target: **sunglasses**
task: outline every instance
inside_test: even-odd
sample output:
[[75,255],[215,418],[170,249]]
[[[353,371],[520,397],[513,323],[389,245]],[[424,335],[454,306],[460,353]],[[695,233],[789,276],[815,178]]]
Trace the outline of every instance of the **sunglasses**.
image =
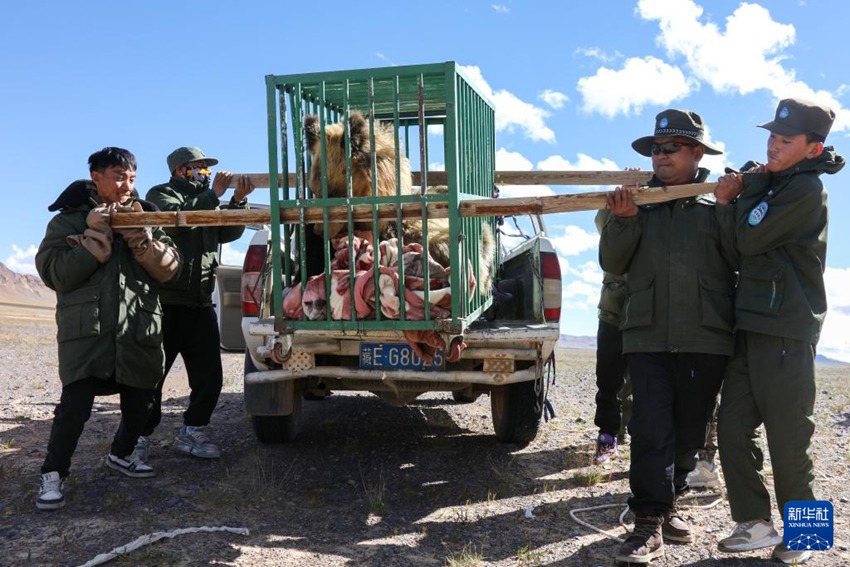
[[652,144],[650,150],[652,156],[662,153],[666,155],[678,153],[684,146],[693,147],[697,144],[690,144],[678,142],[669,142],[661,144]]

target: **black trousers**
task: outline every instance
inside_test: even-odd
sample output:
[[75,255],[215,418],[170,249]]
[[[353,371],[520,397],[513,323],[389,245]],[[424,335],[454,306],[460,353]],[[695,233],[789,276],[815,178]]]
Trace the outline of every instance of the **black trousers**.
[[41,468],[42,474],[55,471],[63,478],[70,474],[71,460],[85,425],[90,417],[93,404],[96,396],[120,394],[121,420],[111,446],[111,453],[122,458],[132,453],[136,442],[147,420],[155,399],[155,390],[141,389],[92,377],[74,382],[63,387],[59,403],[55,409],[45,460]]
[[597,391],[595,399],[596,407],[594,422],[601,432],[606,432],[616,437],[621,430],[623,416],[621,394],[626,379],[627,363],[626,358],[622,353],[622,333],[617,326],[600,320],[598,324],[596,360],[596,379]]
[[[208,425],[219,398],[223,382],[223,374],[220,350],[220,335],[215,310],[213,306],[198,308],[176,305],[163,305],[163,339],[165,355],[165,375],[166,377],[178,354],[182,356],[188,377],[189,386],[191,391],[189,405],[183,416],[184,424],[190,426],[204,426]],[[154,406],[142,435],[150,435],[161,421],[161,404],[165,376],[157,388]]]
[[695,468],[698,452],[705,444],[707,428],[715,407],[715,400],[721,386],[728,357],[720,355],[677,353],[632,353],[627,356],[633,388],[633,413],[629,428],[631,436],[630,486],[632,494],[628,503],[634,514],[661,515],[670,510],[677,494],[686,488],[686,475]]

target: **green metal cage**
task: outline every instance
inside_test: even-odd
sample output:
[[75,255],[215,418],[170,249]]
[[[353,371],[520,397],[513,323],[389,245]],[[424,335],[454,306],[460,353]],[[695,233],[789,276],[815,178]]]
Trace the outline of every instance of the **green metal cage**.
[[[449,214],[451,316],[434,318],[426,308],[423,320],[406,317],[404,293],[399,292],[400,310],[398,318],[386,318],[378,308],[374,318],[358,319],[352,309],[351,319],[332,319],[330,307],[320,320],[285,318],[283,310],[284,290],[299,283],[305,291],[308,277],[306,254],[293,254],[293,250],[303,250],[311,231],[322,231],[324,269],[326,298],[330,297],[331,281],[328,207],[365,205],[371,209],[373,236],[379,233],[378,209],[413,202],[421,204],[425,250],[428,242],[428,203],[443,203],[455,213],[463,200],[493,198],[495,169],[495,126],[493,106],[476,88],[455,62],[432,64],[299,74],[266,76],[271,223],[272,245],[273,311],[278,329],[393,330],[435,329],[458,334],[492,304],[492,297],[471,285],[470,278],[478,278],[482,268],[478,252],[483,229],[492,232],[497,253],[490,271],[495,274],[499,247],[496,219],[489,217],[462,218],[457,214]],[[407,156],[411,170],[418,170],[418,182],[411,194],[400,193],[402,169],[396,164],[396,195],[379,195],[374,182],[370,196],[353,196],[349,119],[356,110],[368,118],[373,159],[375,130],[382,124],[391,126],[397,156]],[[330,124],[344,123],[347,184],[345,195],[328,195],[326,161],[321,159],[322,195],[311,192],[307,177],[313,164],[305,140],[305,118],[309,115],[317,117],[321,134],[321,156],[326,156],[325,133]],[[446,186],[440,191],[429,191],[429,171],[444,173]],[[307,207],[322,207],[324,211],[321,224],[307,224],[304,213]],[[299,210],[300,223],[288,224],[273,221],[280,218],[280,210]],[[355,268],[351,265],[349,282],[354,289]],[[347,223],[349,230],[356,226],[349,213]],[[398,208],[397,226],[403,222]],[[424,304],[429,305],[427,285]],[[287,182],[294,172],[294,185]]]

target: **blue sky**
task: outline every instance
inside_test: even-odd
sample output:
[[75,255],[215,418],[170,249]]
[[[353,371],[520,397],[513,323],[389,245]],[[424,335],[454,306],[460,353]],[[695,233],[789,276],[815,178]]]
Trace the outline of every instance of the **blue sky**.
[[[221,160],[218,168],[238,172],[260,172],[268,169],[264,75],[457,61],[496,105],[498,170],[651,168],[650,161],[631,150],[630,141],[652,133],[654,115],[667,107],[688,108],[703,114],[712,140],[726,152],[702,162],[716,174],[749,159],[764,160],[767,134],[755,125],[771,119],[778,99],[796,95],[830,104],[838,113],[829,142],[847,156],[850,130],[850,69],[845,50],[850,4],[843,0],[813,0],[749,3],[720,0],[649,0],[606,2],[433,0],[419,3],[383,1],[302,3],[284,2],[17,2],[2,5],[4,32],[0,37],[0,105],[2,189],[6,199],[0,211],[0,260],[15,271],[34,274],[33,257],[51,215],[46,208],[71,180],[88,176],[86,160],[91,152],[111,144],[131,149],[139,160],[137,186],[141,193],[168,178],[165,156],[178,145],[197,145]],[[595,335],[600,272],[597,263],[597,236],[590,211],[547,216],[549,233],[556,241],[564,272],[563,333]],[[850,224],[842,220],[850,210],[847,172],[823,178],[830,191],[831,222],[826,274],[830,309],[819,348],[821,354],[850,361]],[[515,192],[568,193],[601,188],[516,188]],[[236,248],[227,251],[228,258],[239,256]]]

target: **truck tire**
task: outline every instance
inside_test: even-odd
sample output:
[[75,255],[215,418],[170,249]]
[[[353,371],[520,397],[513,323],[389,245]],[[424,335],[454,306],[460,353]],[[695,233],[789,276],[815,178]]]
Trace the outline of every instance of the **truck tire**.
[[[296,437],[298,432],[298,422],[300,417],[302,401],[301,389],[296,386],[293,404],[294,410],[289,415],[251,415],[252,426],[257,440],[263,443],[285,443],[293,441]],[[245,374],[257,371],[249,355],[246,350],[244,368]],[[249,390],[266,388],[276,385],[266,384],[244,384],[246,394],[250,395]]]
[[262,416],[256,415],[251,417],[253,429],[257,440],[263,443],[270,443],[277,444],[291,442],[296,438],[298,431],[298,418],[300,415],[300,403],[298,403],[298,409],[290,415],[284,416]]
[[536,380],[516,383],[495,387],[491,390],[491,410],[493,425],[497,438],[504,443],[512,443],[524,446],[531,442],[537,435],[543,410],[544,396],[544,388],[543,377]]
[[474,403],[480,396],[482,392],[475,392],[473,393],[471,389],[465,389],[463,390],[456,390],[452,391],[452,396],[455,402],[462,404],[467,404]]

